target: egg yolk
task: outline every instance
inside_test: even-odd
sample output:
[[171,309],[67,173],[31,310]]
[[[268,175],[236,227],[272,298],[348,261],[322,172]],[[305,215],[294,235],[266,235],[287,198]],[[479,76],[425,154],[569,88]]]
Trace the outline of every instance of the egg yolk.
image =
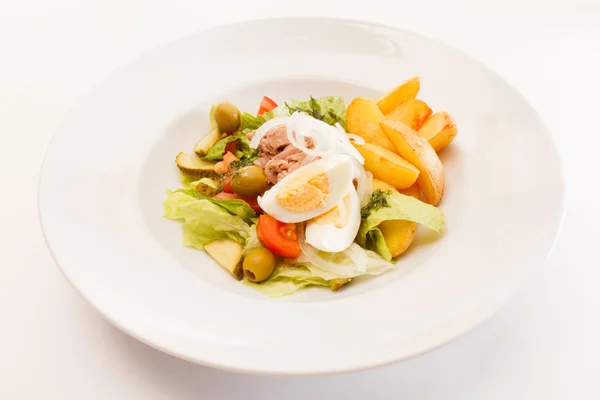
[[[342,201],[330,210],[321,215],[314,218],[314,221],[318,224],[323,224],[321,225],[329,224],[333,224],[337,228],[342,228],[346,226],[348,222],[348,213],[344,201]],[[346,199],[347,195],[344,199]]]
[[313,171],[309,171],[288,184],[274,196],[281,207],[291,212],[303,212],[313,210],[324,204],[326,198],[329,193],[329,180],[327,174],[323,171],[318,172]]

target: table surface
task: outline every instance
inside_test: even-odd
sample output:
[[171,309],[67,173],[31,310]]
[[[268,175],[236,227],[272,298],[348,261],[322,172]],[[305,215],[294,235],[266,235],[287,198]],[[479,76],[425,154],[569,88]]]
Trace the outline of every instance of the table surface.
[[[505,0],[501,2],[423,0],[416,2],[370,0],[362,5],[346,2],[304,0],[300,2],[231,1],[222,3],[203,1],[100,0],[0,1],[0,175],[3,188],[0,203],[0,306],[0,399],[18,399],[283,399],[476,399],[600,399],[600,263],[593,251],[600,236],[600,218],[597,154],[600,132],[594,121],[600,107],[600,3],[593,1]],[[105,322],[67,283],[52,262],[42,237],[37,214],[37,182],[44,152],[57,126],[78,99],[112,70],[157,45],[215,25],[255,18],[290,16],[333,16],[374,21],[409,29],[443,41],[473,55],[502,74],[526,96],[546,121],[561,151],[567,182],[567,208],[562,233],[544,269],[499,313],[466,336],[438,350],[402,364],[355,374],[308,378],[243,376],[193,365],[143,345]]]

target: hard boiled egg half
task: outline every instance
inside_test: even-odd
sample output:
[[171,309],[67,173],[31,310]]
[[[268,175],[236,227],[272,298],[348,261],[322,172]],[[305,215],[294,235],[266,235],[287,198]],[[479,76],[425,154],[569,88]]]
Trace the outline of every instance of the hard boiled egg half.
[[353,182],[354,168],[352,160],[348,155],[338,154],[309,163],[288,175],[257,199],[261,208],[276,219],[286,223],[295,223],[309,220],[327,212],[339,204],[351,188],[354,192]]
[[352,186],[339,203],[329,211],[309,221],[306,227],[305,238],[307,243],[320,250],[328,252],[337,252],[345,250],[354,240],[358,231],[361,222],[360,211],[360,201],[356,191]]

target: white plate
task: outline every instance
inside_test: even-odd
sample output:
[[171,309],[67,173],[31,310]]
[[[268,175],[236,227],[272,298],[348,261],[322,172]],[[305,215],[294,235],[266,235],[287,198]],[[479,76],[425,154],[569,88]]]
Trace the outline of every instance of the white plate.
[[[435,348],[464,333],[493,314],[546,259],[559,229],[563,210],[563,181],[559,158],[551,137],[532,108],[511,86],[483,65],[447,46],[408,32],[366,23],[318,19],[281,19],[242,23],[201,32],[156,49],[109,76],[72,111],[50,145],[41,176],[39,205],[42,224],[52,255],[71,284],[112,323],[147,344],[194,362],[236,371],[278,374],[318,374],[358,370],[404,360]],[[447,191],[441,206],[446,215],[447,231],[439,241],[422,229],[415,245],[401,260],[397,270],[364,282],[358,282],[337,293],[317,288],[278,300],[270,300],[236,281],[201,252],[182,247],[179,223],[161,218],[165,189],[179,186],[174,157],[180,151],[189,151],[208,127],[207,116],[210,104],[225,98],[254,113],[263,94],[278,100],[328,95],[375,97],[415,74],[422,77],[421,97],[435,110],[448,109],[459,122],[459,137],[440,155],[445,163]]]

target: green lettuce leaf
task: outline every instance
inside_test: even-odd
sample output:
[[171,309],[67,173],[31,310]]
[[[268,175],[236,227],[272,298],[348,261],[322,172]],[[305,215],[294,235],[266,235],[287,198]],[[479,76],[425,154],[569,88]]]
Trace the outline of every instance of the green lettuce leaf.
[[[230,142],[237,141],[236,152],[236,156],[242,160],[255,158],[257,155],[257,150],[250,147],[250,142],[247,137],[247,133],[251,131],[259,128],[267,121],[276,117],[288,116],[297,111],[304,112],[331,125],[339,122],[344,129],[346,129],[346,108],[343,97],[338,96],[328,96],[317,99],[311,97],[309,101],[301,101],[293,99],[289,102],[259,116],[255,116],[248,113],[241,113],[240,127],[237,132],[216,142],[202,159],[207,160],[222,160],[226,145]],[[217,105],[213,105],[209,116],[211,127],[217,126],[214,120],[214,110]]]
[[199,200],[205,200],[221,207],[232,215],[236,215],[244,220],[247,224],[253,224],[256,217],[255,211],[244,201],[239,199],[225,200],[221,200],[206,196],[195,190],[191,189],[180,189],[175,192],[183,193],[189,196],[191,196]]
[[380,255],[386,260],[391,261],[392,257],[391,253],[385,241],[383,234],[379,228],[375,227],[368,231],[365,244],[365,247],[374,251]]
[[355,243],[348,249],[338,253],[329,253],[316,251],[308,256],[304,254],[296,260],[296,264],[279,264],[268,280],[258,284],[247,282],[246,284],[270,297],[277,297],[289,294],[308,286],[327,286],[333,289],[333,284],[337,280],[347,281],[347,279],[365,275],[377,275],[394,268],[394,264],[385,260],[375,252],[363,249]]
[[339,96],[327,96],[316,99],[311,96],[310,100],[306,101],[300,101],[293,99],[289,103],[285,103],[290,115],[296,111],[306,112],[305,113],[328,124],[333,125],[337,122],[346,130],[346,108],[343,97]]
[[241,123],[239,131],[246,133],[259,128],[267,121],[276,117],[282,117],[289,116],[290,114],[286,106],[282,105],[277,107],[274,109],[259,116],[254,116],[248,113],[243,113],[241,117]]
[[247,238],[245,245],[243,249],[243,256],[245,257],[248,253],[257,248],[262,247],[263,247],[262,243],[258,240],[257,233],[257,225],[253,224],[250,228],[248,240]]
[[378,190],[374,191],[370,201],[362,210],[362,220],[356,240],[359,245],[368,249],[374,250],[387,260],[391,260],[391,255],[381,233],[377,227],[381,222],[391,220],[407,220],[419,223],[439,233],[443,232],[444,224],[444,215],[442,211],[435,207],[410,196],[390,191],[384,192]]
[[199,180],[195,177],[186,174],[180,171],[180,181],[184,188],[194,188],[197,184]]
[[311,285],[316,286],[323,286],[330,287],[330,283],[326,280],[320,277],[313,275],[308,268],[303,265],[297,265],[279,264],[276,268],[268,280],[261,283],[253,283],[247,280],[244,283],[269,297],[278,297],[291,294],[303,288]]
[[190,193],[195,191],[189,190],[167,191],[167,198],[164,202],[164,217],[175,220],[182,221],[183,239],[183,245],[201,249],[206,244],[216,239],[227,238],[234,240],[244,245],[249,237],[250,225],[239,216],[231,213],[221,205],[209,200],[211,198],[202,198]]
[[245,132],[239,131],[238,132],[219,140],[212,146],[204,157],[201,157],[205,160],[222,160],[226,145],[231,142],[237,141],[235,154],[239,159],[243,160],[256,158],[258,151],[250,147],[250,143]]

